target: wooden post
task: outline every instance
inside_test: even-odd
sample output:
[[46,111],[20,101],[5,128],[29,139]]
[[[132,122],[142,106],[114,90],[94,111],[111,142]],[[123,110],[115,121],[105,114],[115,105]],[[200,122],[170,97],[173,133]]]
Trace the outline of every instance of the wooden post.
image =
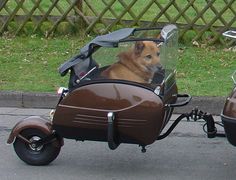
[[81,0],[77,0],[77,7],[81,12],[83,9],[83,1]]
[[81,16],[82,14],[83,16],[83,0],[77,0],[76,6],[77,10],[76,12],[75,10],[75,17],[76,15],[75,20],[75,22],[76,32],[81,33],[81,29],[83,33],[85,28],[86,28],[86,24],[84,20]]

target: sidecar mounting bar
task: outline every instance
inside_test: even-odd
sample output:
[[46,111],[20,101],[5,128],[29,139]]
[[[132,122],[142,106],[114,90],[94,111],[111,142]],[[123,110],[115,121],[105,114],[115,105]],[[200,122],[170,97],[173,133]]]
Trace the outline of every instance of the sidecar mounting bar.
[[195,121],[202,119],[203,120],[206,122],[207,129],[206,130],[207,136],[208,138],[221,137],[225,137],[225,134],[223,133],[217,133],[217,130],[215,126],[216,122],[214,120],[212,115],[208,113],[205,113],[201,111],[196,108],[189,113],[185,113],[180,115],[172,124],[166,132],[162,134],[157,137],[157,140],[159,140],[163,139],[168,136],[182,119],[186,118],[188,122],[191,119]]
[[217,127],[216,129],[215,124],[217,124],[222,126],[224,126],[220,124],[215,122],[213,116],[210,114],[206,112],[205,113],[197,108],[193,109],[188,115],[188,119],[187,119],[189,122],[190,118],[194,120],[195,121],[202,119],[205,120],[206,124],[204,126],[206,125],[207,127],[206,131],[204,130],[207,134],[208,139],[209,138],[220,137],[226,137],[225,133],[218,133],[217,131]]
[[163,134],[158,136],[157,139],[158,140],[160,140],[166,138],[173,130],[182,119],[187,118],[188,118],[188,114],[181,114],[173,123],[167,131]]

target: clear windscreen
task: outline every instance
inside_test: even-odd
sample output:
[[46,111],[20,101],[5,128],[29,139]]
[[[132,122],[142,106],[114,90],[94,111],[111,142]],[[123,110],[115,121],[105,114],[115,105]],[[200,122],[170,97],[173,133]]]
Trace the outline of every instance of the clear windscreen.
[[[126,80],[138,82],[137,77],[144,78],[144,82],[142,83],[157,84],[161,83],[164,79],[163,71],[161,63],[160,54],[162,53],[158,43],[148,40],[140,41],[120,42],[117,48],[108,48],[102,47],[92,55],[93,59],[98,63],[100,68],[109,68],[116,73],[127,73],[126,77],[122,78],[123,77],[117,79]],[[155,75],[159,73],[159,76]],[[135,79],[132,79],[132,75],[133,77]]]
[[119,61],[118,55],[122,53],[122,52],[126,52],[133,48],[133,42],[126,42],[124,43],[119,43],[118,47],[113,48],[103,47],[99,48],[92,56],[93,60],[94,60],[98,63],[100,68],[111,65]]
[[[147,74],[152,74],[150,79],[147,80],[148,83],[158,84],[163,82],[166,79],[172,74],[175,73],[177,61],[178,47],[178,34],[176,28],[171,29],[163,28],[160,32],[160,29],[142,30],[135,31],[135,32],[131,37],[127,38],[128,40],[124,42],[119,42],[116,47],[110,48],[102,47],[92,54],[92,59],[98,63],[100,68],[105,68],[113,65],[117,63],[121,64],[127,68],[135,74],[139,74],[141,77]],[[155,40],[160,40],[161,35],[165,42],[152,41]],[[132,76],[131,73],[127,73],[127,76]],[[113,71],[118,71],[117,69]],[[127,78],[131,79],[132,82],[132,78]],[[126,71],[122,71],[122,73]]]
[[132,35],[125,39],[125,42],[119,42],[117,45],[117,47],[107,48],[109,47],[101,47],[95,52],[94,52],[92,56],[95,61],[102,67],[110,65],[118,61],[119,59],[119,54],[121,54],[125,52],[130,52],[134,51],[135,45],[137,41],[138,43],[138,39],[143,39],[146,41],[151,41],[148,39],[158,39],[160,36],[160,30],[162,30],[158,28],[154,28],[152,29],[148,29],[142,30],[142,29],[135,31]]
[[232,79],[235,85],[236,85],[236,69],[232,75]]
[[165,39],[163,44],[161,46],[161,64],[163,65],[163,69],[165,69],[165,79],[167,79],[171,74],[175,73],[178,57],[178,34],[177,29],[169,30],[171,29],[163,29],[161,33],[162,37]]

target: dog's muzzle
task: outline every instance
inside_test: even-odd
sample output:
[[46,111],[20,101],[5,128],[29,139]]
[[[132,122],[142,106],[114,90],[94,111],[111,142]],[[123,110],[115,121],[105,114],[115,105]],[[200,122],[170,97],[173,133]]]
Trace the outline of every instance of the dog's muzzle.
[[163,66],[160,64],[159,64],[155,66],[148,66],[147,69],[152,72],[154,73],[159,71],[163,71]]

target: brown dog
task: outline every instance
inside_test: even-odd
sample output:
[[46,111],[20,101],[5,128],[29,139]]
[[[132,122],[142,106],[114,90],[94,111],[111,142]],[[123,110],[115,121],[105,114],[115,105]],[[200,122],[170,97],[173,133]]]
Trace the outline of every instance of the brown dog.
[[160,49],[159,45],[152,41],[139,41],[135,43],[134,47],[130,50],[126,52],[123,52],[118,55],[119,60],[104,71],[102,72],[102,76],[104,76],[111,79],[119,79],[133,81],[141,83],[149,83],[151,82],[158,65],[160,65]]

